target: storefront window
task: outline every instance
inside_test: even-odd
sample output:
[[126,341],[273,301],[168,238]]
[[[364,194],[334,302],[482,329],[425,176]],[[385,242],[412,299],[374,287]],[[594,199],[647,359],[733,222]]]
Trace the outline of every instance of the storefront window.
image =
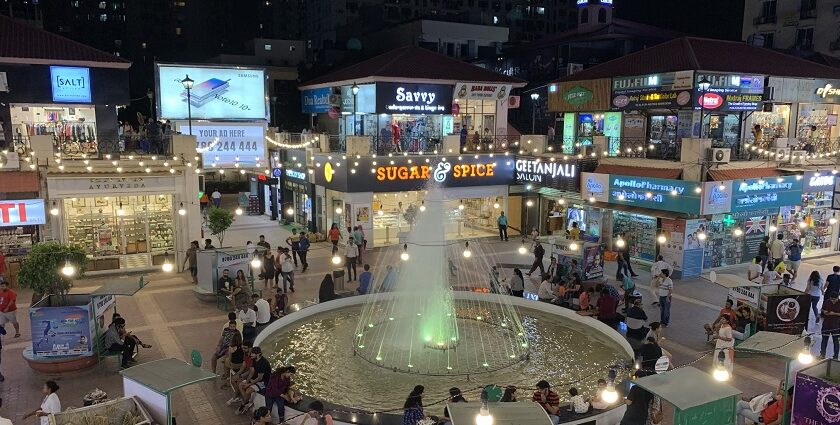
[[790,117],[790,105],[773,105],[773,110],[770,112],[765,112],[757,111],[752,114],[752,121],[748,128],[752,132],[755,125],[759,125],[761,129],[761,139],[754,141],[765,148],[770,146],[774,139],[787,137]]
[[159,261],[155,257],[161,256],[166,252],[174,253],[175,245],[171,195],[132,196],[83,198],[74,198],[64,201],[66,225],[67,242],[82,248],[94,259],[109,258],[115,260],[106,266],[98,267],[94,264],[94,269],[109,269],[147,267]]
[[706,116],[706,124],[708,127],[708,138],[712,140],[729,144],[736,143],[740,138],[740,118],[739,114],[711,114]]
[[[838,133],[837,118],[840,113],[840,105],[828,104],[801,104],[799,110],[799,115],[797,121],[797,131],[796,136],[801,139],[822,139],[835,138],[840,136],[840,131]],[[812,130],[815,126],[816,130]]]
[[284,186],[291,198],[282,202],[289,205],[285,208],[293,207],[295,213],[291,217],[284,212],[289,220],[302,225],[307,226],[312,217],[312,203],[307,191],[309,185],[293,181],[285,180]]
[[657,221],[656,217],[620,211],[613,211],[613,234],[623,234],[626,243],[629,248],[631,257],[654,262],[656,253],[656,243]]
[[94,108],[89,106],[48,105],[34,106],[13,105],[10,109],[13,135],[25,138],[38,135],[44,135],[53,136],[54,146],[57,150],[67,155],[78,155],[97,152],[96,116]]
[[[757,254],[759,246],[767,233],[768,227],[768,216],[766,210],[737,214],[722,214],[714,215],[712,220],[708,222],[707,241],[705,248],[704,268],[712,268],[728,266],[751,262]],[[733,235],[736,228],[740,228],[744,233],[740,238]]]
[[456,128],[455,133],[459,132],[462,126],[465,126],[471,135],[476,131],[483,135],[487,133],[491,135],[498,134],[496,122],[496,101],[492,100],[482,100],[456,99],[455,102],[459,105],[460,111],[454,122]]
[[650,143],[659,144],[659,143],[672,144],[676,141],[676,135],[678,119],[677,115],[652,115],[650,118],[650,134],[649,139]]
[[782,207],[779,214],[776,218],[777,227],[784,236],[786,245],[797,238],[804,247],[804,254],[811,255],[828,251],[832,248],[832,242],[833,226],[829,222],[834,213],[831,208],[832,198],[832,186],[827,191],[807,192],[803,193],[803,205]]

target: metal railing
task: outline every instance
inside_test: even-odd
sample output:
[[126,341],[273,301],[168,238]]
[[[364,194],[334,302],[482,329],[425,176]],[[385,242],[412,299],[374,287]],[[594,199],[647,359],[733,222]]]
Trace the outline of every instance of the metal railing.
[[151,137],[135,135],[124,135],[114,139],[95,139],[53,138],[53,151],[60,154],[64,157],[85,157],[95,159],[100,159],[108,155],[112,157],[118,157],[122,155],[172,155],[172,135],[162,135],[158,137]]

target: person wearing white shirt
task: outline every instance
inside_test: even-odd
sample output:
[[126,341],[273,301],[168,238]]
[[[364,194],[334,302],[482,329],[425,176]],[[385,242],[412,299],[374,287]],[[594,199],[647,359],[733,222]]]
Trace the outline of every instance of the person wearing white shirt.
[[[12,425],[12,424],[11,420],[6,418],[0,417],[0,425]],[[0,407],[2,407],[2,398],[0,398]]]
[[256,319],[257,327],[265,326],[270,322],[271,318],[270,306],[267,300],[261,298],[259,294],[253,294],[252,297],[253,298],[256,311]]
[[211,196],[212,200],[214,206],[218,208],[221,204],[221,198],[222,196],[218,189],[216,189],[212,192]]
[[774,268],[780,262],[784,260],[784,256],[786,248],[783,241],[783,236],[780,232],[775,240],[770,244],[770,251],[771,257],[773,261],[771,267],[767,267],[770,269]]
[[[653,277],[650,284],[650,288],[654,295],[657,293],[659,284],[661,281],[661,270],[669,270],[669,275],[673,273],[673,269],[672,265],[665,261],[663,256],[659,255],[656,259],[657,260],[652,266],[651,270],[651,274]],[[657,300],[654,300],[650,305],[657,305],[659,304]]]
[[281,260],[280,269],[280,273],[283,278],[283,292],[286,293],[287,291],[287,284],[289,289],[294,293],[294,273],[295,265],[291,256],[288,249],[284,249],[283,255]]
[[747,272],[747,279],[752,281],[762,276],[763,271],[762,264],[762,256],[756,256],[753,261],[750,265]]
[[240,323],[242,323],[242,333],[243,341],[252,342],[256,335],[256,326],[257,318],[256,313],[252,307],[244,304],[239,307],[237,314],[237,318]]
[[555,296],[552,290],[552,285],[550,281],[550,278],[546,275],[542,281],[539,286],[538,293],[538,297],[540,301],[551,302]]
[[359,254],[359,250],[358,245],[354,242],[354,237],[350,236],[346,245],[345,251],[346,259],[346,264],[348,275],[348,282],[351,281],[356,280],[358,276],[357,273],[357,261]]
[[667,326],[670,319],[671,298],[674,285],[672,280],[670,277],[670,270],[665,269],[660,272],[662,279],[657,288],[657,293],[659,300],[661,313],[660,322],[662,326]]
[[715,342],[715,351],[714,358],[717,359],[720,352],[725,354],[724,366],[731,374],[733,369],[733,354],[734,342],[733,331],[729,322],[729,317],[723,314],[720,318],[720,327],[717,334],[712,337]]
[[588,412],[590,408],[590,403],[584,399],[582,395],[579,394],[576,388],[573,387],[569,389],[569,394],[571,395],[570,402],[570,411],[573,411],[578,414],[583,414]]
[[30,417],[35,416],[39,417],[41,425],[50,425],[49,416],[51,414],[61,412],[61,403],[56,393],[59,388],[55,381],[50,380],[45,383],[41,391],[46,395],[40,407],[40,408],[25,415],[22,419],[26,420]]

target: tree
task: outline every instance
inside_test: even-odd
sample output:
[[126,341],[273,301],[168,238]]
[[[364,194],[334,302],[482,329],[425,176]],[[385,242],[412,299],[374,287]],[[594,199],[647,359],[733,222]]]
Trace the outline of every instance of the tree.
[[[21,286],[33,290],[33,304],[47,295],[65,295],[72,285],[71,277],[83,277],[86,269],[88,259],[84,250],[77,246],[64,244],[57,242],[41,242],[34,245],[30,254],[22,263],[18,276],[18,280]],[[76,270],[75,275],[70,277],[64,275],[62,270],[66,263],[70,263]]]
[[223,241],[225,232],[232,224],[234,220],[234,214],[225,209],[214,207],[209,209],[207,223],[212,235],[216,236],[219,239],[220,249],[223,245]]

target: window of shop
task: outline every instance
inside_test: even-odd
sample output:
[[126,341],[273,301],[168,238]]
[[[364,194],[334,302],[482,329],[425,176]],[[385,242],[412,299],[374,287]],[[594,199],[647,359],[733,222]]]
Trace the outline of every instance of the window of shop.
[[815,142],[825,139],[840,137],[840,131],[838,131],[837,118],[840,113],[840,105],[828,104],[801,104],[799,110],[799,115],[797,119],[797,130],[796,134],[798,138]]
[[601,236],[601,228],[602,212],[600,208],[596,208],[581,204],[573,204],[566,209],[564,226],[566,231],[572,230],[572,223],[577,223],[581,233],[581,238],[587,240],[598,241]]
[[657,218],[645,215],[620,211],[615,211],[612,213],[613,219],[613,234],[623,234],[626,243],[629,248],[631,257],[641,259],[647,261],[654,261],[656,253]]
[[[715,214],[708,223],[707,240],[705,247],[704,268],[715,268],[741,264],[751,262],[757,254],[759,246],[766,235],[768,230],[768,214],[767,210],[736,214]],[[740,228],[744,233],[739,238],[733,235],[736,228]]]
[[174,253],[175,241],[172,204],[172,195],[142,195],[140,196],[128,196],[85,198],[74,198],[64,201],[67,242],[83,248],[93,260],[91,270],[127,269],[146,267],[161,263],[165,252]]
[[761,129],[760,135],[760,139],[755,141],[758,145],[766,148],[771,145],[774,139],[787,137],[790,117],[790,105],[784,104],[774,104],[772,111],[768,112],[757,111],[752,114],[752,122],[748,130],[753,131],[755,125],[759,125]]
[[54,147],[61,147],[62,153],[70,155],[85,153],[93,153],[97,151],[96,117],[94,108],[89,106],[53,105],[12,105],[10,110],[13,126],[12,131],[14,135],[26,138],[38,135],[53,136]]
[[[308,185],[292,181],[286,180],[284,184],[285,189],[290,192],[291,198],[283,201],[285,218],[292,220],[296,223],[307,226],[312,218],[312,201],[308,194]],[[285,213],[290,207],[294,209],[292,217]]]
[[[803,254],[810,255],[824,253],[832,250],[834,227],[829,221],[834,215],[831,208],[833,193],[833,184],[827,186],[825,191],[820,190],[808,192],[803,192],[801,205],[782,207],[775,221],[779,232],[784,235],[786,245],[797,238],[804,247]],[[831,176],[823,176],[823,178],[831,178]]]
[[675,143],[677,130],[678,119],[678,115],[651,115],[649,123],[650,132],[649,143],[660,143],[671,144]]
[[726,143],[736,143],[740,138],[740,114],[708,114],[705,119],[705,124],[708,129],[708,137],[715,141]]

